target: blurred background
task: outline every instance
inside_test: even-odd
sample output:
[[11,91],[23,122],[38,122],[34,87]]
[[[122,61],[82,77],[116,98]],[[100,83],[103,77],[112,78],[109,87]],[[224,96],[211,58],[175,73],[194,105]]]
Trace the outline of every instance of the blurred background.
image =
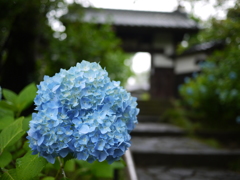
[[232,120],[232,124],[236,125],[236,119],[240,119],[239,90],[238,82],[240,65],[238,60],[239,46],[239,0],[171,0],[164,2],[151,0],[147,1],[141,0],[123,1],[67,0],[38,0],[33,2],[24,0],[0,0],[0,11],[0,83],[3,88],[10,89],[18,93],[23,87],[32,82],[38,83],[42,80],[44,75],[52,76],[62,68],[67,69],[84,59],[93,62],[100,62],[101,66],[106,68],[112,80],[121,81],[121,85],[125,87],[141,100],[159,99],[164,100],[181,99],[184,106],[191,109],[197,117],[208,119],[219,119],[217,123]]
[[[92,62],[99,62],[101,66],[106,68],[112,80],[121,81],[121,85],[137,97],[140,109],[139,122],[164,123],[175,125],[182,128],[192,136],[199,135],[198,139],[215,147],[222,147],[232,149],[239,149],[240,117],[240,0],[170,0],[166,1],[154,0],[124,0],[118,1],[100,0],[0,0],[0,84],[2,88],[10,89],[17,93],[30,83],[34,82],[37,84],[42,80],[44,75],[52,76],[62,68],[67,69],[84,60]],[[235,170],[239,171],[239,161],[234,164]]]

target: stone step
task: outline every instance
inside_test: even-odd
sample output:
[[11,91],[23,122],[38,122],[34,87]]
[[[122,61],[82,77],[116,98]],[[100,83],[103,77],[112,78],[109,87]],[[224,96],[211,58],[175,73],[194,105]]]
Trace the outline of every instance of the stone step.
[[[141,116],[138,118],[139,122],[131,134],[134,136],[176,136],[185,135],[189,134],[189,131],[184,130],[181,128],[174,125],[169,124],[165,123],[160,123],[158,118],[153,116],[145,116],[143,117]],[[226,144],[231,143],[240,143],[239,137],[240,135],[240,131],[202,131],[198,130],[198,131],[193,132],[190,134],[203,138],[210,138],[218,140]],[[143,119],[140,118],[142,117]],[[151,120],[149,121],[146,120]]]
[[229,163],[233,162],[235,160],[240,157],[240,150],[235,150],[217,149],[208,146],[195,140],[185,137],[138,137],[132,136],[132,144],[131,149],[136,166],[165,165],[174,166],[178,165],[179,166],[189,166],[218,167],[228,167]]
[[155,123],[151,122],[149,123],[141,123],[137,124],[135,128],[131,134],[133,136],[146,136],[150,137],[163,136],[179,136],[184,135],[187,133],[182,129],[173,125],[168,124],[164,123]]
[[229,131],[225,130],[219,131],[202,131],[199,130],[194,132],[195,135],[200,137],[203,138],[212,138],[216,139],[225,143],[230,142],[236,142],[240,143],[239,137],[240,135],[240,131],[235,130],[233,131],[234,130]]
[[239,180],[240,178],[240,173],[224,169],[214,168],[191,167],[188,168],[184,167],[179,167],[159,166],[149,166],[147,167],[139,167],[135,170],[137,171],[138,180]]

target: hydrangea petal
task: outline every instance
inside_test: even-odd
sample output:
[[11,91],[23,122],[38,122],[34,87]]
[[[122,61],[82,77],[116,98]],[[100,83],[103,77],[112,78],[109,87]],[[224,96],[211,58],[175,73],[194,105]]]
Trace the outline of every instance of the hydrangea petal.
[[87,159],[89,155],[87,151],[84,151],[77,153],[77,159],[80,160],[87,160]]
[[44,136],[40,136],[42,137],[38,138],[37,142],[38,144],[38,146],[42,144],[44,140]]
[[90,130],[90,129],[88,125],[84,124],[82,124],[79,129],[80,130],[78,130],[80,134],[85,134],[91,131]]
[[59,155],[64,158],[65,157],[68,155],[69,151],[69,150],[65,148],[66,149],[61,149],[63,150],[59,151]]
[[97,151],[96,154],[99,161],[100,162],[104,161],[107,157],[108,155],[109,154],[104,151]]

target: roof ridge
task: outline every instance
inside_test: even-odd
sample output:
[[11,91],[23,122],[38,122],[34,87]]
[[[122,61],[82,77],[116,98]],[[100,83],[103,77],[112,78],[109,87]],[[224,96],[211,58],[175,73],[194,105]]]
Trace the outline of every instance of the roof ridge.
[[123,13],[123,11],[132,12],[148,13],[152,13],[156,14],[160,13],[161,14],[180,14],[185,15],[185,13],[182,13],[178,11],[170,11],[172,12],[164,11],[154,11],[142,10],[138,10],[124,9],[120,9],[104,8],[98,8],[92,7],[88,7],[83,9],[89,10],[87,9],[92,10],[97,10],[112,11],[117,11],[115,12],[119,11],[118,12],[122,11]]

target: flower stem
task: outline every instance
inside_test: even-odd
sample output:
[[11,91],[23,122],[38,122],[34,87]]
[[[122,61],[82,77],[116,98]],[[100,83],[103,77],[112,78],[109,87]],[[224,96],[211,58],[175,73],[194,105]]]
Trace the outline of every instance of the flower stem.
[[58,160],[60,164],[60,167],[62,171],[63,177],[66,178],[66,175],[64,169],[63,164],[59,156],[58,155]]

